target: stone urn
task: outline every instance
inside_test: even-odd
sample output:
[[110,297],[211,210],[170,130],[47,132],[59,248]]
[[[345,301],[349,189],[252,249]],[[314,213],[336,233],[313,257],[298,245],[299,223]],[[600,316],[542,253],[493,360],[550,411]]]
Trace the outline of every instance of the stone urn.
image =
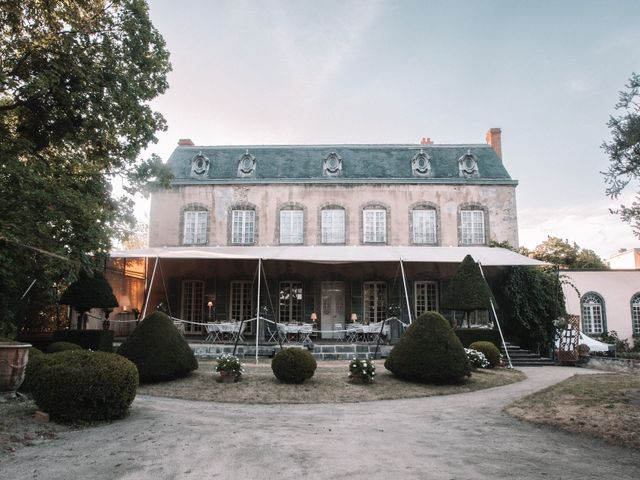
[[15,342],[0,342],[0,392],[15,392],[21,385],[24,379],[26,366],[28,361],[29,348],[31,348],[31,344]]

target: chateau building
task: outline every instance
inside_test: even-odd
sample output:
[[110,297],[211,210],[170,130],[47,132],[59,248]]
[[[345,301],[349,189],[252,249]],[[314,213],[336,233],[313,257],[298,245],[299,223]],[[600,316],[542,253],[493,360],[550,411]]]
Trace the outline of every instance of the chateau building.
[[[516,194],[517,181],[512,179],[502,162],[501,129],[489,129],[486,144],[442,145],[423,140],[420,144],[390,145],[201,146],[182,139],[167,162],[174,174],[171,189],[152,193],[148,250],[113,252],[115,258],[147,258],[147,294],[134,305],[141,309],[163,302],[177,318],[184,320],[187,334],[201,334],[206,321],[256,319],[258,309],[275,322],[290,323],[316,321],[321,338],[330,338],[353,318],[371,324],[395,315],[405,322],[427,310],[438,310],[441,292],[466,253],[481,261],[491,276],[491,267],[536,263],[507,250],[490,247],[496,241],[518,246]],[[255,323],[249,323],[247,334],[255,333]]]

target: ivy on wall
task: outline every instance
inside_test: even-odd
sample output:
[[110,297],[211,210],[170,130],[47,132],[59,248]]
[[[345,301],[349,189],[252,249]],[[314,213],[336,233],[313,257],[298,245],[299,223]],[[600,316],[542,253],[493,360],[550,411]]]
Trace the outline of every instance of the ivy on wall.
[[502,285],[496,293],[502,309],[504,326],[507,335],[517,340],[522,347],[543,352],[548,352],[554,339],[555,332],[554,319],[566,314],[565,301],[560,278],[556,269],[552,267],[536,267],[516,266],[509,269],[504,278]]

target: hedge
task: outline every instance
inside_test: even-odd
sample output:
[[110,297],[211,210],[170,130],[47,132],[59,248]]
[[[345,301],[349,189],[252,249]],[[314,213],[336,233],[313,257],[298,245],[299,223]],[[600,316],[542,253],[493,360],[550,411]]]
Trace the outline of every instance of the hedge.
[[502,343],[500,336],[499,331],[494,329],[472,328],[466,328],[462,329],[455,329],[456,334],[465,348],[469,348],[472,343],[480,341],[487,341],[492,343],[495,345],[501,345]]
[[114,332],[111,330],[60,330],[55,332],[54,331],[53,340],[55,342],[62,341],[76,344],[87,350],[110,352],[113,352]]

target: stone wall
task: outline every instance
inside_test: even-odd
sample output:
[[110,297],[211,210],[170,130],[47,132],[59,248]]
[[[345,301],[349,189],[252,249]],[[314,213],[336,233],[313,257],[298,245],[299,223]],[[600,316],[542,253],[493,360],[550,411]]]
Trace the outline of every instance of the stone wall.
[[636,360],[626,359],[590,356],[586,366],[589,368],[606,371],[624,373],[631,373],[640,374],[640,361]]
[[179,246],[182,240],[181,213],[189,205],[201,205],[210,212],[207,239],[207,246],[229,245],[229,223],[230,211],[233,207],[251,205],[256,211],[256,245],[279,245],[279,209],[284,206],[294,204],[304,207],[304,245],[317,245],[321,243],[320,232],[321,209],[329,205],[343,207],[346,211],[346,245],[362,245],[362,207],[377,204],[387,209],[387,245],[410,245],[410,211],[413,206],[424,204],[434,206],[438,213],[438,246],[459,246],[459,211],[462,206],[472,205],[485,211],[486,243],[507,241],[514,246],[518,246],[517,220],[515,187],[510,185],[388,184],[349,185],[345,184],[319,185],[315,184],[263,184],[259,185],[198,185],[176,186],[170,190],[154,193],[151,200],[149,246]]

